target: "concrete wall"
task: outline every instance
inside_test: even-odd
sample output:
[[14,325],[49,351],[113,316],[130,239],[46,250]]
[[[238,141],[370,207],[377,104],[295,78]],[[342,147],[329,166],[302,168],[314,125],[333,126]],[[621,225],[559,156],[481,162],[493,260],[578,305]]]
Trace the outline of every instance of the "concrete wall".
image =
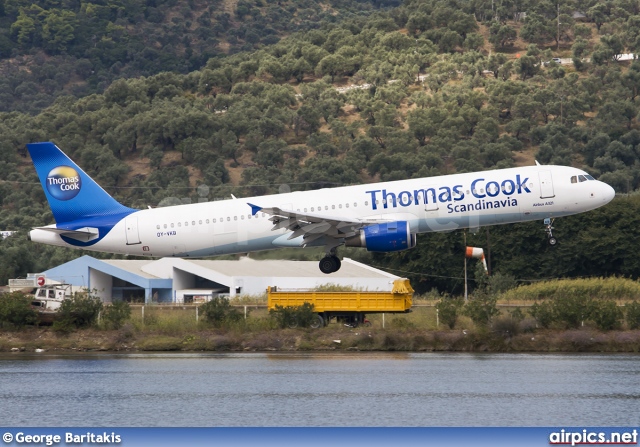
[[89,267],[89,287],[90,292],[95,294],[100,297],[103,302],[110,303],[112,299],[111,293],[112,291],[112,285],[113,281],[112,276]]

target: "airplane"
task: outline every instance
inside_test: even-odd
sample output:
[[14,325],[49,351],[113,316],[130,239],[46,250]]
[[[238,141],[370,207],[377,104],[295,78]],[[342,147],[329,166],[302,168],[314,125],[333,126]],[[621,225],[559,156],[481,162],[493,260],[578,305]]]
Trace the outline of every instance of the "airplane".
[[28,235],[32,241],[59,246],[129,255],[159,257],[203,257],[243,253],[285,247],[324,246],[325,255],[319,262],[320,271],[327,274],[339,271],[341,262],[337,255],[338,246],[362,247],[375,252],[393,252],[414,248],[417,234],[537,220],[543,220],[549,244],[557,244],[552,227],[554,218],[585,212],[605,205],[615,197],[614,188],[573,167],[536,164],[532,166],[313,190],[218,201],[144,209],[129,208],[116,201],[52,142],[38,142],[27,146],[56,223],[32,229]]

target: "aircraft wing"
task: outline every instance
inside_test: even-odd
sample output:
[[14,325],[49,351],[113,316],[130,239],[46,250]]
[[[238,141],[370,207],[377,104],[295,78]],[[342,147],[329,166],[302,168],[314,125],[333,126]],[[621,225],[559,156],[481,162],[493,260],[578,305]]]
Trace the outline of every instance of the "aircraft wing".
[[347,219],[339,217],[309,213],[302,213],[289,210],[284,210],[277,207],[265,208],[256,205],[250,204],[253,215],[262,212],[271,215],[270,220],[274,225],[272,230],[276,230],[284,228],[292,232],[289,236],[288,240],[303,236],[304,243],[308,244],[324,236],[338,240],[341,239],[355,236],[358,230],[365,226],[386,221],[362,219]]

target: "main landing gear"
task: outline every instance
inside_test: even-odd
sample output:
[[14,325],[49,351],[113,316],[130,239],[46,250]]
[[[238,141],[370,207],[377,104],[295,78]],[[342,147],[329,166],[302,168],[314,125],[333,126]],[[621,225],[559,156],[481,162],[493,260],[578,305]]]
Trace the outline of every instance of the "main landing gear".
[[545,218],[544,220],[545,230],[546,234],[547,232],[548,241],[549,245],[554,246],[558,243],[557,239],[553,236],[553,232],[554,227],[552,226],[554,221],[554,219],[549,218]]
[[325,274],[329,274],[335,272],[339,270],[341,266],[341,260],[337,257],[335,249],[332,249],[327,255],[320,260],[319,265],[320,270]]

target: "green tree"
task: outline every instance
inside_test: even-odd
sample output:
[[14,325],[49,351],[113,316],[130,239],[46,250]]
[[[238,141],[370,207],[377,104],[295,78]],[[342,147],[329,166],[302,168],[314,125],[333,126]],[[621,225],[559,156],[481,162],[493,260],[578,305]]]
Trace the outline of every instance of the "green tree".
[[19,327],[29,324],[33,324],[37,322],[37,312],[31,306],[31,297],[20,292],[13,292],[4,294],[0,296],[0,326],[4,328]]
[[230,323],[234,323],[239,321],[243,318],[241,312],[237,309],[233,308],[227,298],[216,296],[204,304],[199,307],[199,311],[208,323],[215,327],[222,327]]
[[454,328],[460,314],[460,312],[465,302],[461,299],[443,298],[436,304],[436,308],[440,321],[451,329]]
[[623,311],[620,309],[615,301],[607,300],[598,300],[593,303],[591,310],[590,319],[594,321],[599,329],[604,330],[610,330],[619,329],[622,325],[622,321],[624,317]]
[[54,330],[62,332],[68,332],[80,328],[86,328],[95,324],[99,315],[103,308],[103,305],[99,297],[93,296],[87,293],[76,293],[63,301],[58,311],[58,315],[53,325]]
[[486,326],[490,323],[492,318],[500,314],[497,308],[497,300],[495,296],[491,296],[486,293],[479,293],[473,296],[464,307],[463,313],[470,318],[471,318],[474,323],[480,326]]
[[490,33],[489,41],[496,49],[500,48],[500,49],[504,48],[508,46],[513,46],[517,37],[517,31],[512,27],[508,25],[504,25],[497,22],[493,22],[489,29]]
[[625,305],[626,317],[626,321],[629,329],[636,329],[640,328],[640,303],[634,300],[633,302]]

